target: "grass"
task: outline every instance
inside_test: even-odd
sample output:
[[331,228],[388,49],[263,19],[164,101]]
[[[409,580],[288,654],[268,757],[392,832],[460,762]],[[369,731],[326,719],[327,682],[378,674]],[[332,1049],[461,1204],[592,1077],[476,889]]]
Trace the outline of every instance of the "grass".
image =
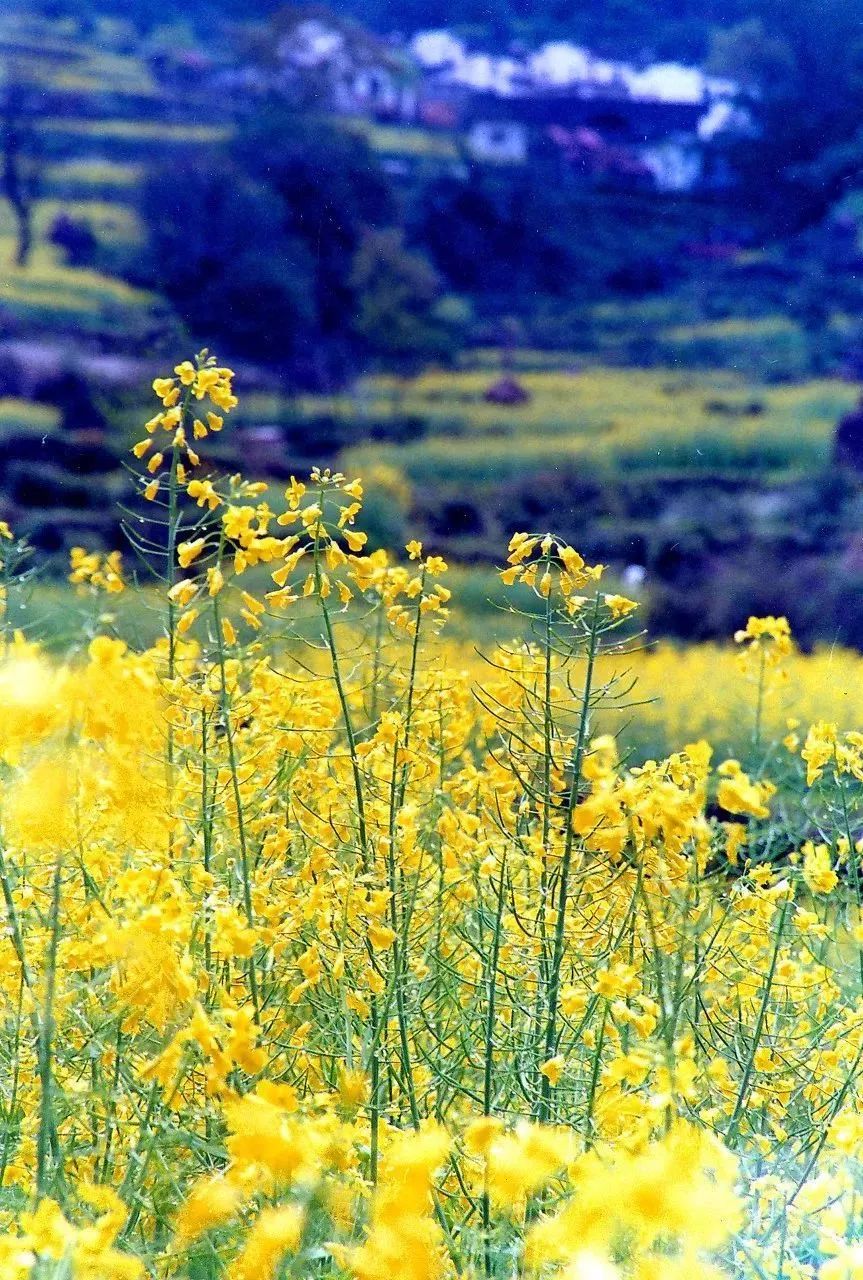
[[704,339],[720,340],[727,339],[744,339],[749,340],[762,338],[797,334],[800,328],[793,320],[779,315],[755,318],[730,318],[697,324],[673,326],[662,331],[662,337],[675,342],[689,342]]
[[[63,214],[75,220],[87,223],[98,239],[107,244],[118,246],[134,246],[142,243],[144,233],[134,210],[125,204],[103,199],[66,199],[51,198],[39,200],[35,206],[33,223],[35,235],[44,243],[56,218]],[[11,240],[16,232],[14,218],[7,203],[3,201],[0,205],[0,240]]]
[[78,97],[110,94],[115,103],[128,95],[138,100],[157,99],[165,95],[154,80],[146,61],[140,56],[111,47],[114,36],[122,39],[122,33],[103,21],[96,20],[95,30],[85,37],[74,21],[68,23],[19,12],[0,15],[0,51],[17,60],[34,80],[40,80],[54,91],[65,91]]
[[107,630],[132,646],[146,646],[155,643],[162,631],[162,619],[159,609],[159,595],[156,587],[139,587],[94,604],[92,597],[77,596],[64,581],[42,580],[23,591],[17,591],[10,597],[8,615],[9,625],[26,636],[37,635],[47,651],[75,656],[85,651],[92,636]]
[[49,406],[9,397],[2,397],[0,401],[0,431],[22,427],[38,430],[51,430],[56,426],[59,418],[58,411]]

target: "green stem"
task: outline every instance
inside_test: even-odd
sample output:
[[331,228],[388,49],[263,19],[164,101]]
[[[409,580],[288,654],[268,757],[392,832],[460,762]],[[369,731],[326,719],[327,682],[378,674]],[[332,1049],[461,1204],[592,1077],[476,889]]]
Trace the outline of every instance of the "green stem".
[[[557,1040],[557,1010],[565,943],[566,914],[569,890],[569,882],[575,834],[574,819],[589,728],[592,685],[599,640],[599,619],[600,597],[596,595],[590,631],[585,677],[567,806],[567,827],[560,872],[557,910],[547,1003],[544,1054],[545,1061],[555,1056]],[[547,1120],[551,1107],[551,1082],[546,1076],[542,1076],[539,1120]]]
[[761,1003],[739,1091],[725,1138],[726,1145],[733,1149],[737,1142],[739,1125],[746,1101],[751,1077],[754,1070],[754,1059],[760,1043],[776,968],[778,961],[790,899],[786,896],[783,901],[779,917],[769,970],[766,979]]
[[[506,855],[504,854],[501,865],[493,936],[487,976],[487,1006],[485,1030],[483,1092],[483,1114],[491,1117],[492,1109],[494,1050],[494,1027],[496,1012],[496,994],[506,877]],[[489,1236],[491,1219],[486,1162],[481,1205],[483,1240],[484,1269],[487,1277],[492,1275],[492,1259],[491,1242]]]
[[38,1046],[38,1070],[40,1085],[40,1108],[36,1156],[36,1196],[39,1201],[47,1194],[49,1182],[48,1154],[51,1136],[54,1131],[52,1053],[55,1024],[54,1017],[54,1002],[56,986],[56,962],[59,937],[60,895],[62,859],[58,856],[55,866],[52,888],[49,945],[45,973],[45,987]]
[[[216,634],[217,656],[220,675],[220,709],[222,714],[232,782],[232,790],[236,814],[241,866],[244,909],[248,927],[254,930],[255,922],[251,888],[250,867],[242,798],[240,793],[238,767],[232,724],[231,702],[228,694],[224,642],[217,594],[213,599],[214,630]],[[248,977],[256,1024],[260,1022],[260,1005],[255,958],[253,953],[248,959]]]

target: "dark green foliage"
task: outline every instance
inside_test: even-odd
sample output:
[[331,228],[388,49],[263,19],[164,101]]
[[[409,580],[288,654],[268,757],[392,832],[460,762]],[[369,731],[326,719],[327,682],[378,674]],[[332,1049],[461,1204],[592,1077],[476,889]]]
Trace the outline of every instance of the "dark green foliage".
[[226,338],[238,353],[278,361],[295,352],[312,314],[307,285],[312,268],[305,246],[285,229],[285,213],[276,192],[221,162],[213,166],[189,166],[179,171],[153,172],[142,187],[140,211],[148,233],[148,251],[140,270],[141,282],[167,293],[178,314],[196,334],[208,333],[215,339]]
[[240,130],[233,147],[235,162],[280,199],[283,232],[304,249],[311,267],[302,283],[313,309],[314,328],[308,335],[308,360],[314,361],[316,339],[334,346],[343,338],[354,301],[354,292],[350,281],[355,257],[366,228],[390,224],[395,214],[390,186],[371,151],[360,140],[336,128],[296,114],[283,104],[271,103],[248,118]]
[[753,90],[749,105],[756,127],[756,136],[741,141],[730,156],[743,180],[748,207],[766,219],[766,228],[772,235],[786,235],[817,222],[863,171],[863,131],[859,125],[863,108],[863,7],[853,0],[752,0],[748,20],[730,30],[717,30],[713,44],[713,65]]
[[469,312],[445,294],[445,282],[429,260],[406,243],[404,229],[390,224],[400,215],[395,194],[366,144],[336,128],[301,117],[283,105],[268,104],[245,120],[229,152],[186,169],[154,172],[144,184],[139,207],[149,240],[143,267],[128,267],[142,283],[165,292],[194,335],[219,343],[222,350],[283,366],[298,385],[325,389],[341,385],[357,367],[370,361],[407,372],[431,360],[449,359],[457,350]]
[[[630,295],[663,291],[682,274],[681,245],[717,234],[731,235],[729,212],[691,198],[664,199],[648,193],[596,190],[547,156],[524,168],[506,169],[472,166],[467,177],[443,176],[416,190],[408,218],[412,233],[456,291],[480,296],[490,311],[501,305],[524,314],[541,312],[543,299],[593,299],[598,293]],[[551,301],[556,314],[560,313],[559,301]]]
[[443,297],[441,278],[427,258],[406,248],[400,228],[366,232],[356,254],[350,280],[356,296],[356,311],[352,326],[368,352],[386,366],[404,373],[417,372],[429,362],[450,360],[459,347],[460,320],[467,317]]
[[97,240],[88,223],[80,219],[75,219],[64,213],[60,213],[54,221],[50,229],[48,238],[51,243],[60,249],[69,265],[82,267],[91,266],[96,258]]
[[103,412],[97,404],[90,386],[83,376],[70,369],[44,382],[38,389],[37,399],[42,403],[50,405],[59,411],[61,425],[68,430],[79,431],[103,430],[107,425]]
[[433,259],[458,291],[511,297],[528,292],[559,295],[571,289],[579,244],[567,225],[565,200],[561,201],[537,168],[500,173],[474,167],[467,181],[446,176],[422,191],[417,218],[417,237],[428,249]]

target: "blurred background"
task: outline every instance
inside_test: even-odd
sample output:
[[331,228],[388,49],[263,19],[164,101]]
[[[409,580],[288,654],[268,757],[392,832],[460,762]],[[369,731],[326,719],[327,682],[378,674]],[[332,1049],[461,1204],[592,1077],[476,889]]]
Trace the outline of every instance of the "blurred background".
[[347,0],[337,6],[286,7],[263,0],[191,0],[173,9],[161,0],[5,1],[0,19],[0,514],[59,566],[70,545],[121,546],[120,510],[133,490],[123,459],[150,411],[149,380],[205,344],[237,369],[241,401],[232,430],[208,441],[203,464],[278,480],[317,463],[364,475],[370,495],[366,523],[373,545],[395,546],[414,534],[461,566],[465,591],[484,601],[511,531],[554,527],[645,602],[652,633],[694,639],[728,635],[750,613],[786,612],[804,646],[827,640],[863,647],[863,307],[863,0],[605,0],[579,6],[548,0]]

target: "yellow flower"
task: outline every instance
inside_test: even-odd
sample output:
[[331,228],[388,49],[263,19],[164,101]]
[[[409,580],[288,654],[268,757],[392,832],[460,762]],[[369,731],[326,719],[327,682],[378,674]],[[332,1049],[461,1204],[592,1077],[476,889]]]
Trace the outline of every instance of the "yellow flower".
[[352,552],[360,552],[367,542],[367,534],[348,529],[344,529],[343,535],[349,547]]
[[340,1101],[346,1106],[356,1108],[366,1101],[368,1094],[368,1081],[366,1075],[361,1071],[344,1068],[339,1074],[338,1083],[338,1093]]
[[279,1273],[285,1255],[296,1250],[301,1240],[305,1213],[298,1205],[280,1207],[269,1207],[262,1210],[252,1227],[242,1251],[228,1269],[228,1280],[274,1280]]
[[204,550],[207,541],[202,537],[196,539],[179,543],[177,547],[177,556],[180,567],[187,568],[198,559]]
[[[562,1280],[622,1280],[622,1272],[609,1258],[592,1250],[585,1249],[577,1251],[562,1274]],[[656,1280],[661,1280],[657,1275]]]
[[621,595],[606,594],[603,598],[606,605],[609,609],[613,619],[624,618],[638,608],[638,603]]
[[193,581],[188,579],[182,579],[171,587],[168,592],[168,596],[173,602],[185,607],[194,597],[197,593],[198,589],[198,585]]
[[804,746],[800,753],[802,758],[807,764],[807,785],[811,786],[821,775],[827,763],[835,760],[838,752],[838,740],[837,725],[821,721],[810,726]]
[[74,1229],[64,1216],[58,1204],[50,1199],[41,1199],[34,1211],[21,1213],[21,1223],[35,1252],[59,1261],[76,1238]]
[[554,1087],[558,1084],[565,1070],[565,1058],[561,1055],[556,1055],[542,1064],[539,1068],[539,1074],[549,1081],[549,1084]]
[[368,933],[368,938],[375,950],[388,950],[393,944],[397,935],[392,929],[375,921],[369,926]]
[[492,1143],[503,1131],[503,1123],[499,1118],[492,1116],[482,1116],[470,1122],[464,1133],[464,1145],[469,1154],[476,1157],[481,1156],[486,1156]]
[[569,986],[562,989],[560,996],[560,1009],[565,1016],[570,1017],[583,1013],[587,1005],[588,999],[587,994],[573,987]]
[[195,609],[187,609],[178,620],[176,628],[179,634],[183,635],[188,631],[197,619],[199,615],[199,610]]
[[241,1205],[243,1198],[240,1188],[222,1174],[201,1178],[192,1188],[175,1219],[175,1242],[182,1249],[213,1227],[220,1225],[231,1218]]
[[816,845],[809,841],[803,846],[803,879],[812,892],[823,893],[830,893],[838,883],[838,877],[833,867],[830,849],[823,843]]
[[178,377],[184,386],[190,386],[195,382],[196,376],[196,370],[193,364],[189,361],[185,361],[174,367],[174,372]]
[[745,846],[747,838],[746,826],[741,823],[724,823],[726,835],[726,857],[730,866],[738,866],[740,850]]
[[152,384],[152,388],[156,395],[167,405],[174,403],[176,398],[177,389],[173,378],[156,378]]
[[207,506],[210,511],[214,510],[222,503],[222,499],[215,490],[211,481],[194,479],[188,483],[186,491],[190,498],[194,499],[199,507]]
[[822,1261],[817,1272],[818,1280],[863,1280],[863,1242],[843,1242],[839,1244],[834,1256]]
[[502,1209],[515,1209],[523,1203],[526,1196],[534,1194],[564,1168],[574,1157],[576,1146],[574,1135],[570,1131],[520,1122],[512,1133],[501,1134],[493,1140],[488,1150],[488,1179],[489,1193],[493,1203]]
[[739,814],[748,814],[757,818],[769,818],[769,810],[767,802],[775,793],[776,787],[767,781],[753,782],[743,770],[738,761],[731,759],[720,764],[717,771],[723,779],[718,788],[717,798],[720,805],[730,813]]

